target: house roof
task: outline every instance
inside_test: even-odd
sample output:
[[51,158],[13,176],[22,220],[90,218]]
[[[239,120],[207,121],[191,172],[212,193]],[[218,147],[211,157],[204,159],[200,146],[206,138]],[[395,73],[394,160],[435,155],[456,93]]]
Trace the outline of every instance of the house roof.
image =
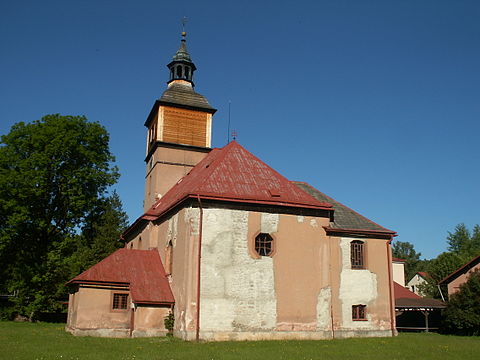
[[394,282],[394,289],[395,299],[405,298],[414,299],[419,299],[423,298],[412,292],[405,287],[401,285],[396,282]]
[[217,110],[211,106],[206,98],[202,95],[194,91],[193,86],[187,81],[180,81],[176,80],[171,82],[160,98],[161,99],[156,100],[144,124],[144,125],[148,127],[155,116],[158,112],[159,107],[162,105],[204,111],[208,113],[214,114]]
[[109,256],[74,278],[68,283],[75,284],[92,284],[129,285],[131,295],[133,303],[161,304],[173,304],[175,301],[166,276],[159,254],[157,250],[136,250],[123,248],[116,251]]
[[207,99],[202,95],[194,91],[194,90],[191,84],[186,82],[172,82],[164,92],[159,100],[160,103],[185,106],[187,107],[196,108],[202,109],[212,113],[216,111],[209,103]]
[[450,274],[440,281],[439,284],[447,284],[449,283],[461,275],[467,272],[472,268],[478,264],[480,263],[480,255],[473,259]]
[[226,147],[214,149],[185,176],[181,179],[143,215],[141,219],[154,220],[189,198],[194,199],[211,200],[290,207],[333,211],[332,205],[324,201],[319,201],[301,189],[249,152],[235,141],[231,141]]
[[338,231],[350,231],[354,232],[356,231],[370,233],[376,233],[385,234],[393,237],[396,233],[393,231],[383,227],[370,220],[344,205],[316,189],[309,184],[302,182],[294,182],[295,185],[322,202],[326,202],[331,203],[335,211],[334,214],[334,221],[327,230]]
[[397,257],[392,257],[392,261],[395,262],[406,262],[406,261],[405,259],[395,258]]
[[407,289],[403,286],[394,281],[394,284],[395,308],[444,308],[445,304],[439,300],[421,297]]
[[426,272],[418,272],[415,274],[417,274],[425,279],[426,279],[430,277],[428,273]]

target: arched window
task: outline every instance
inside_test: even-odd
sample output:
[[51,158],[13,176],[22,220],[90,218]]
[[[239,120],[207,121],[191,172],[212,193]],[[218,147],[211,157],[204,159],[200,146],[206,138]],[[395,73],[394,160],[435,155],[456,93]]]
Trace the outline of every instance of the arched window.
[[177,77],[180,78],[182,78],[183,75],[182,66],[178,65],[176,68],[177,73]]
[[273,239],[271,235],[267,233],[261,233],[256,236],[255,241],[255,250],[259,256],[270,256],[273,252]]
[[357,240],[355,240],[350,243],[351,253],[351,268],[354,269],[364,269],[365,265],[364,258],[364,242]]

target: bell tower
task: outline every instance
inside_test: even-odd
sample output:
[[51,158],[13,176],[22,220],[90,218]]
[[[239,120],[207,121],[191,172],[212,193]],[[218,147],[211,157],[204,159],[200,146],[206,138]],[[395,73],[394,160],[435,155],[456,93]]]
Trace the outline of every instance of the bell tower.
[[194,90],[193,76],[196,69],[187,50],[186,43],[186,33],[182,32],[180,47],[167,66],[170,72],[170,77],[167,83],[167,88],[159,99],[154,104],[145,124],[147,128],[146,167],[144,210],[148,210],[155,201],[162,196],[181,178],[185,175],[200,161],[204,158],[211,149],[211,139],[212,117],[216,111],[208,102],[206,98]]

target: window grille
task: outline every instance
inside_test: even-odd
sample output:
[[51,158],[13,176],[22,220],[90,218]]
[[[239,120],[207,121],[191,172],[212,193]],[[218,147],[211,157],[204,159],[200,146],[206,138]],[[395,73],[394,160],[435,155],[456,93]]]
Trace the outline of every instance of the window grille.
[[351,268],[354,269],[363,269],[364,267],[364,243],[361,241],[352,241],[351,244]]
[[261,256],[269,256],[272,254],[273,250],[273,239],[270,234],[266,233],[261,233],[255,237],[255,251]]
[[366,320],[366,305],[353,305],[352,308],[352,320]]
[[113,296],[113,301],[112,308],[116,310],[126,310],[128,306],[128,294],[116,293]]

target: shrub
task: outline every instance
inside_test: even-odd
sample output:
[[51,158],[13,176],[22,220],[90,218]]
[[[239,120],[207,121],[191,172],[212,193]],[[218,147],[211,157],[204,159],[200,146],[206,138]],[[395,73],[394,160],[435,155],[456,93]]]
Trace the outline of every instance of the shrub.
[[469,276],[468,281],[461,285],[459,291],[450,297],[448,305],[444,312],[443,331],[447,333],[461,335],[480,335],[480,270],[476,270]]
[[165,317],[164,322],[165,327],[168,331],[168,335],[172,336],[173,335],[174,323],[174,316],[173,311],[170,311],[168,315]]

